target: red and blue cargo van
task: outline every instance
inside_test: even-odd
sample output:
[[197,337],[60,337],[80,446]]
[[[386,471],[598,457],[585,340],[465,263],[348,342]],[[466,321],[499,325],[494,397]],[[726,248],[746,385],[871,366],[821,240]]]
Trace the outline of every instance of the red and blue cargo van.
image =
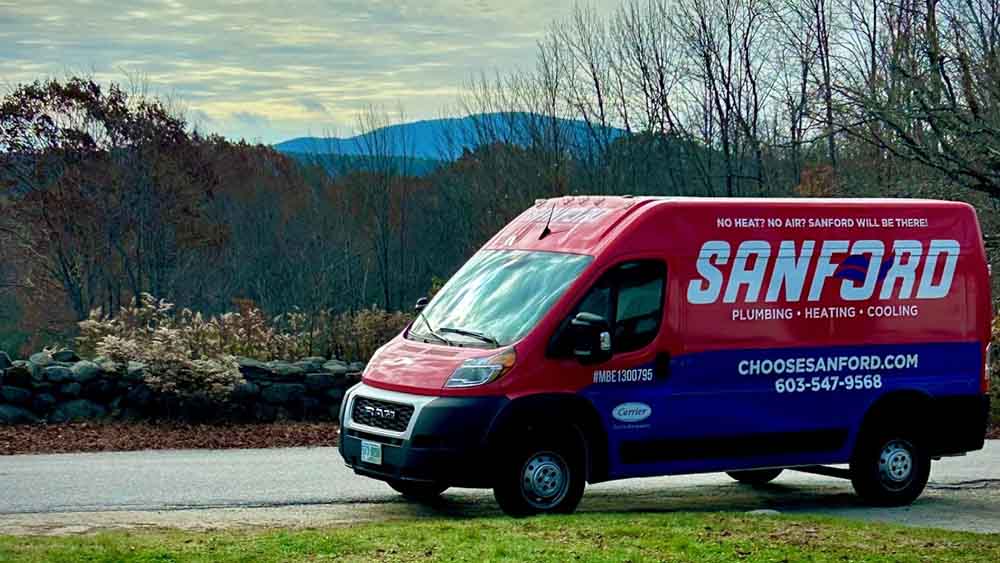
[[909,200],[720,199],[628,197],[571,197],[539,201],[500,231],[428,302],[420,300],[415,321],[373,356],[360,383],[349,391],[342,406],[340,452],[356,473],[380,479],[411,498],[431,498],[450,486],[492,488],[502,509],[513,515],[573,511],[586,484],[632,477],[725,471],[741,483],[767,483],[787,468],[849,478],[860,496],[879,505],[904,505],[918,497],[927,482],[932,459],[982,449],[988,410],[987,350],[991,315],[990,282],[983,242],[974,209],[963,203]]

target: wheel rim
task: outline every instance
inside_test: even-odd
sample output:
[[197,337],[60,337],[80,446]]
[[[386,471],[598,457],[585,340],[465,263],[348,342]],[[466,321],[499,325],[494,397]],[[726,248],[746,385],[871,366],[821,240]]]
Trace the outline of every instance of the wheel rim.
[[541,452],[529,458],[524,465],[521,476],[521,492],[527,502],[536,509],[545,510],[555,507],[566,497],[569,487],[569,469],[564,459],[558,454],[551,452]]
[[906,487],[912,479],[914,471],[914,456],[911,443],[901,440],[893,440],[886,444],[881,451],[879,457],[879,474],[884,485],[890,490],[897,491]]

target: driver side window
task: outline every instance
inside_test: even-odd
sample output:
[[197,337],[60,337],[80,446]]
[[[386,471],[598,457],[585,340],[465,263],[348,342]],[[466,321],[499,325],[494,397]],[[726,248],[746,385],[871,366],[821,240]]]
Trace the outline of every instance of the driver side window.
[[572,319],[581,312],[593,313],[609,321],[614,353],[631,352],[642,348],[654,340],[658,332],[662,319],[666,270],[665,263],[652,260],[624,262],[603,275],[580,302],[571,314],[562,324],[552,348],[553,355],[562,356],[572,355],[572,343],[568,341],[566,327]]

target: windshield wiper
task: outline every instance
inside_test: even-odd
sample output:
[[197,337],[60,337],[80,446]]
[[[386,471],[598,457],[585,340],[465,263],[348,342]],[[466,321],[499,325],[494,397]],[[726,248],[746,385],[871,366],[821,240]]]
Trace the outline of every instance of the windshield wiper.
[[433,337],[441,343],[448,345],[452,345],[452,343],[448,340],[439,334],[433,327],[422,311],[418,312],[418,318],[422,320],[426,327],[429,335]]
[[448,327],[441,327],[439,330],[444,333],[450,333],[475,338],[484,342],[491,344],[495,347],[499,348],[500,346],[499,342],[494,338],[486,334],[460,329]]

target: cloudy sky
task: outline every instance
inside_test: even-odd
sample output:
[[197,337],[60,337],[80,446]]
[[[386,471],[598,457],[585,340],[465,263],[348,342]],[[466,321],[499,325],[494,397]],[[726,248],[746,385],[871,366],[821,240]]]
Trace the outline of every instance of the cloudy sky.
[[[144,76],[153,92],[178,100],[201,129],[268,143],[308,134],[351,133],[358,110],[370,104],[394,108],[401,103],[409,119],[436,118],[453,106],[462,83],[475,73],[532,66],[537,42],[550,22],[569,13],[572,0],[336,0],[278,1],[234,0],[0,0],[0,79],[6,86],[41,78],[84,72],[104,81]],[[615,0],[598,0],[598,8],[614,4]]]

